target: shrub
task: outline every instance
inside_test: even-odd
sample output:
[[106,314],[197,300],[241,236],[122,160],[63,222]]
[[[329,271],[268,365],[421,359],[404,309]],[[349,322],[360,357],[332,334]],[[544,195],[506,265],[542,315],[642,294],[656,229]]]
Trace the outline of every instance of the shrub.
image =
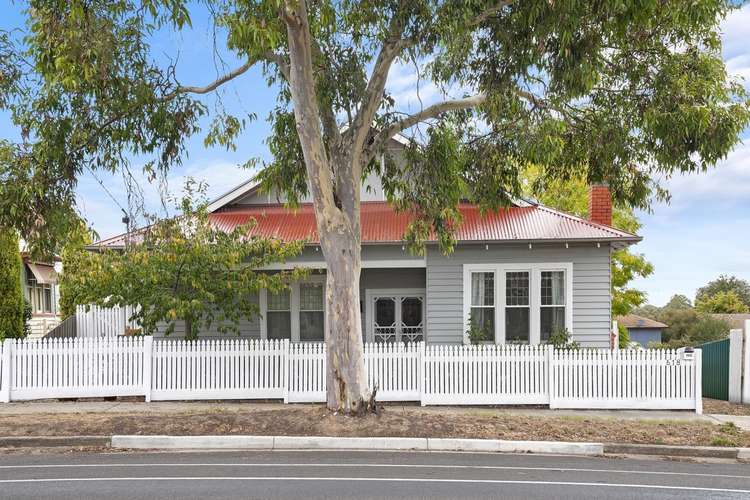
[[618,324],[618,347],[621,349],[629,348],[628,347],[631,342],[629,334],[629,330],[622,324]]
[[547,343],[552,345],[558,349],[580,349],[580,345],[577,341],[572,341],[572,337],[570,333],[567,329],[563,328],[556,328],[550,335]]
[[466,333],[471,344],[475,345],[492,339],[487,328],[479,325],[474,321],[471,314],[468,321]]
[[24,302],[21,278],[22,274],[22,263],[19,251],[19,243],[17,235],[13,232],[6,229],[0,229],[0,339],[11,338],[22,338],[25,332],[24,323]]

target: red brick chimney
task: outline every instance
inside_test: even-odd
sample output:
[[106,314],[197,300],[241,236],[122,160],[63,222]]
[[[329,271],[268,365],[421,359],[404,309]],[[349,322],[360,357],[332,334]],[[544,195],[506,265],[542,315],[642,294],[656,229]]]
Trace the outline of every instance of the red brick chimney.
[[612,200],[610,191],[606,183],[593,184],[589,188],[589,220],[595,223],[612,226]]

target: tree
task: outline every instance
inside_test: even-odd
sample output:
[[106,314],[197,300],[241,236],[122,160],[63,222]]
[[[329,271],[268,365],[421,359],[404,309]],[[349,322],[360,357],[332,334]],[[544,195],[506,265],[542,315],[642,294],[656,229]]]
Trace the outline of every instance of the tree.
[[[422,242],[433,233],[444,252],[452,250],[460,217],[457,207],[464,192],[485,210],[499,209],[521,193],[520,176],[526,164],[538,165],[543,179],[585,178],[587,182],[608,182],[616,201],[646,209],[652,196],[668,197],[656,180],[677,173],[704,171],[730,152],[750,117],[746,92],[740,83],[729,79],[722,61],[719,23],[732,7],[730,0],[702,0],[699,6],[680,0],[569,2],[494,0],[451,1],[323,0],[207,1],[218,33],[226,34],[226,47],[243,60],[240,65],[202,87],[177,82],[173,65],[161,66],[148,42],[155,30],[188,30],[192,5],[180,0],[121,0],[106,2],[32,0],[24,49],[9,51],[32,76],[14,75],[14,87],[25,89],[4,100],[25,140],[5,147],[0,159],[0,223],[10,221],[26,236],[43,220],[46,236],[57,235],[54,213],[74,203],[73,186],[84,168],[116,170],[128,167],[128,153],[154,158],[145,168],[159,173],[183,161],[186,138],[199,131],[201,116],[210,111],[200,97],[239,80],[252,66],[260,66],[279,95],[269,146],[275,157],[259,176],[267,186],[280,190],[293,203],[310,190],[327,271],[328,362],[327,397],[329,408],[350,413],[366,412],[372,404],[364,366],[359,300],[360,252],[360,182],[365,173],[379,174],[392,204],[415,217],[405,236],[412,249],[423,250]],[[417,74],[445,91],[443,100],[416,110],[403,107],[385,90],[394,61],[411,62]],[[244,120],[220,110],[207,131],[206,144],[231,146],[242,130]],[[398,132],[414,138],[402,163],[389,158],[385,145]],[[32,208],[15,219],[7,214],[28,205]]]
[[737,313],[744,313],[748,312],[748,307],[733,289],[728,291],[721,291],[709,296],[704,295],[696,300],[696,309],[701,312],[708,313],[724,313],[728,314]]
[[66,318],[75,314],[77,305],[85,305],[76,296],[76,291],[74,285],[78,280],[77,275],[84,274],[88,271],[87,267],[88,261],[88,251],[85,247],[93,242],[92,233],[82,220],[78,227],[73,230],[66,238],[60,255],[63,266],[63,270],[59,277],[59,309],[61,317]]
[[[529,167],[526,171],[524,183],[526,193],[536,198],[544,204],[584,218],[588,217],[588,184],[584,178],[577,178],[566,180],[545,180],[536,167]],[[642,306],[646,299],[645,292],[632,288],[628,288],[628,284],[636,277],[647,277],[653,273],[653,265],[648,262],[643,254],[638,254],[625,249],[612,252],[611,261],[612,315],[619,316],[629,314],[634,308]],[[613,226],[628,232],[636,233],[641,226],[631,206],[621,203],[613,208]]]
[[19,250],[19,240],[15,232],[4,228],[0,228],[0,339],[11,338],[21,338],[25,336],[24,309],[25,305],[22,286],[22,262]]
[[693,307],[690,300],[687,296],[679,294],[674,294],[671,298],[668,303],[663,307],[666,309],[690,309]]
[[696,306],[698,302],[704,302],[720,292],[733,292],[747,308],[750,308],[750,282],[740,279],[734,276],[720,275],[717,279],[710,282],[697,290],[696,295]]
[[251,298],[262,288],[274,294],[286,288],[288,282],[304,275],[302,270],[285,271],[274,274],[257,271],[262,267],[284,260],[299,253],[303,242],[286,244],[279,241],[246,236],[250,226],[246,225],[227,233],[211,224],[205,204],[195,207],[188,195],[181,203],[181,216],[156,222],[136,235],[138,239],[122,251],[106,250],[101,253],[75,252],[71,254],[60,281],[71,304],[96,304],[104,306],[126,305],[135,306],[135,312],[130,319],[139,322],[143,334],[151,334],[164,324],[167,336],[173,332],[178,321],[183,321],[187,339],[197,338],[198,332],[214,325],[222,333],[239,332],[239,321],[259,314],[258,303]]

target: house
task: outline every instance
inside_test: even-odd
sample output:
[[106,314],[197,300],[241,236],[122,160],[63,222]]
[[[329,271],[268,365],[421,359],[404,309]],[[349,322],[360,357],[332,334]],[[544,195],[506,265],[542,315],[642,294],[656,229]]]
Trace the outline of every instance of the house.
[[735,329],[744,329],[747,321],[750,321],[750,313],[734,313],[730,314],[724,313],[718,313],[710,315],[714,318],[726,322],[729,326],[730,330]]
[[662,339],[662,332],[668,325],[651,319],[633,314],[617,317],[618,324],[626,328],[628,331],[631,342],[636,342],[642,346],[647,347],[649,343],[660,343]]
[[61,262],[41,262],[33,260],[28,253],[21,251],[23,264],[22,277],[24,297],[31,307],[32,316],[29,322],[30,337],[42,337],[61,322],[59,311],[59,286],[57,282],[57,274],[61,267]]
[[[414,256],[407,250],[402,240],[410,215],[396,212],[386,201],[379,178],[372,175],[363,181],[361,213],[362,239],[362,265],[360,288],[363,333],[365,342],[414,341],[455,344],[465,342],[469,318],[487,329],[490,342],[542,343],[554,329],[566,328],[583,347],[609,347],[611,325],[610,258],[613,251],[640,241],[640,237],[611,227],[612,204],[608,187],[600,185],[590,188],[590,221],[520,198],[510,208],[482,215],[477,207],[466,202],[459,205],[464,220],[458,231],[455,252],[445,256],[434,241],[428,242],[425,256]],[[324,293],[326,264],[316,237],[316,225],[310,199],[303,199],[297,211],[283,207],[283,196],[263,192],[249,180],[214,200],[209,206],[210,218],[219,227],[230,230],[255,218],[250,234],[289,241],[304,240],[308,242],[302,254],[292,261],[267,268],[268,272],[303,265],[313,270],[306,281],[292,284],[291,290],[275,296],[262,291],[257,298],[262,317],[244,321],[240,326],[242,336],[257,338],[288,338],[294,341],[323,341],[325,328]],[[98,242],[94,247],[123,248],[126,234]],[[173,336],[184,336],[184,325],[177,324]],[[220,336],[219,331],[204,331],[202,337]]]

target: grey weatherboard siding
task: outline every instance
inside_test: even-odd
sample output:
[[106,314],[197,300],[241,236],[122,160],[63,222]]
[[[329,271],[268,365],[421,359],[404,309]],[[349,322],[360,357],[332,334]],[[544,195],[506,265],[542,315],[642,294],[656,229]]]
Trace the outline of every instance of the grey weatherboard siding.
[[572,245],[567,249],[561,244],[533,244],[531,251],[527,245],[513,244],[489,244],[489,250],[482,244],[459,244],[451,255],[445,256],[434,245],[428,248],[426,273],[427,303],[427,343],[461,343],[465,329],[463,314],[463,264],[573,262],[573,338],[585,347],[608,347],[611,321],[610,266],[610,247],[603,243],[599,249],[594,242],[588,244]]
[[[461,344],[465,328],[463,316],[463,264],[573,262],[573,338],[586,347],[608,347],[611,321],[610,272],[610,247],[603,243],[599,249],[594,243],[572,245],[567,250],[563,244],[534,244],[531,250],[524,244],[489,244],[489,250],[482,244],[459,244],[452,255],[445,256],[434,246],[429,246],[426,258],[427,268],[362,269],[360,285],[361,300],[365,301],[365,290],[383,288],[426,288],[426,342]],[[412,258],[398,245],[388,246],[371,246],[363,248],[363,261]],[[241,337],[260,338],[260,323],[257,317],[250,320],[243,320],[240,326]],[[323,255],[313,249],[306,249],[298,263],[321,261]],[[210,331],[201,332],[200,337],[223,338],[214,326]],[[172,338],[184,337],[184,324],[178,322]],[[365,318],[363,310],[363,332]]]

